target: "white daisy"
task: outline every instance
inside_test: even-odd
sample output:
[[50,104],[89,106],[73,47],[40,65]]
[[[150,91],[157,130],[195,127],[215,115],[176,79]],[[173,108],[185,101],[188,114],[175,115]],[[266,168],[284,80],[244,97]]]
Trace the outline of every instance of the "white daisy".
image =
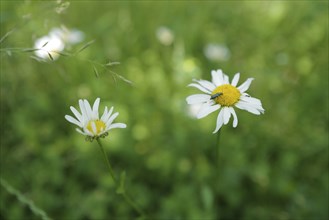
[[76,118],[65,114],[65,119],[70,122],[80,127],[75,129],[81,134],[86,135],[88,140],[92,140],[99,137],[103,137],[107,136],[110,129],[117,128],[126,128],[126,124],[122,123],[112,123],[119,114],[118,112],[112,114],[113,110],[112,106],[109,111],[106,106],[103,114],[99,119],[98,107],[99,109],[100,98],[97,98],[94,103],[92,108],[88,101],[80,99],[79,101],[79,105],[81,112],[80,114],[75,108],[71,106],[70,108]]
[[238,123],[238,119],[233,106],[247,111],[257,115],[264,113],[264,109],[263,108],[260,100],[252,97],[246,93],[253,79],[254,78],[249,78],[243,83],[237,87],[238,81],[239,81],[240,73],[235,74],[231,83],[229,81],[229,77],[223,73],[221,69],[216,71],[214,70],[211,72],[212,76],[212,82],[205,80],[192,80],[197,83],[192,83],[188,85],[197,88],[206,94],[197,94],[186,97],[187,104],[202,104],[202,106],[197,114],[198,119],[202,118],[215,111],[220,109],[217,119],[216,127],[213,133],[216,133],[221,127],[229,122],[231,115],[233,115],[233,127],[236,127]]
[[60,27],[52,28],[50,31],[48,35],[52,37],[58,38],[62,40],[65,44],[65,45],[76,44],[84,40],[84,33],[79,30],[75,29],[69,29],[64,26],[62,26]]
[[76,29],[71,30],[66,28],[67,27],[63,26],[59,28],[53,28],[47,35],[37,39],[35,42],[34,47],[36,56],[40,58],[45,60],[49,59],[51,60],[55,60],[59,58],[60,54],[64,49],[67,45],[68,46],[78,43],[82,41],[84,37],[84,33]]
[[60,54],[59,53],[63,51],[65,46],[63,41],[58,37],[54,36],[43,36],[35,41],[34,49],[35,48],[36,49],[35,52],[36,56],[37,56],[42,59],[49,59],[54,60],[58,59],[58,58]]

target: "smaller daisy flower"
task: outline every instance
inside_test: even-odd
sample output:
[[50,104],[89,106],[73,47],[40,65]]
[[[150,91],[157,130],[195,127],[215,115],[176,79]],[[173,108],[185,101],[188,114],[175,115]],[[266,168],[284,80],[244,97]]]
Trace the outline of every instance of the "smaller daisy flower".
[[98,110],[100,101],[100,98],[97,98],[94,103],[92,108],[88,101],[80,99],[79,101],[79,105],[81,113],[77,111],[72,105],[70,108],[76,118],[65,114],[65,119],[70,122],[80,127],[80,129],[76,127],[76,131],[86,136],[86,139],[91,141],[100,137],[104,137],[108,135],[108,130],[115,128],[126,128],[126,124],[122,123],[112,123],[119,114],[118,112],[112,114],[113,110],[112,106],[108,112],[108,107],[105,108],[103,115],[99,118],[99,114]]
[[59,53],[63,51],[65,46],[63,41],[58,37],[54,36],[45,36],[36,40],[35,43],[34,48],[36,49],[35,52],[36,56],[37,56],[42,59],[49,59],[54,60],[58,59],[59,55]]
[[198,94],[192,95],[186,98],[187,104],[202,104],[202,106],[198,112],[197,117],[199,119],[204,117],[215,111],[220,109],[217,119],[216,127],[213,133],[216,133],[221,127],[229,122],[231,115],[233,116],[233,127],[236,127],[238,123],[238,119],[235,111],[233,107],[236,107],[254,114],[259,115],[265,113],[260,100],[252,97],[246,93],[253,79],[254,78],[248,78],[244,83],[237,87],[238,82],[240,77],[240,73],[235,74],[231,83],[229,81],[229,77],[226,75],[220,69],[216,71],[214,70],[211,72],[212,76],[212,82],[205,80],[193,80],[197,83],[192,83],[188,85],[197,88],[206,94]]
[[79,30],[75,29],[69,29],[64,26],[59,27],[53,28],[52,28],[49,33],[49,36],[61,39],[65,44],[65,45],[69,45],[76,44],[80,42],[84,39],[84,33]]

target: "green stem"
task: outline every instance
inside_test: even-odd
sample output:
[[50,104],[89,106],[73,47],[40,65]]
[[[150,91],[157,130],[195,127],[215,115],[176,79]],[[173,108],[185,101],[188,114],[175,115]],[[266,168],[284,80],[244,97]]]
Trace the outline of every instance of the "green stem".
[[[101,149],[103,155],[111,176],[114,182],[117,189],[118,189],[119,185],[119,183],[116,178],[113,171],[112,167],[109,161],[108,157],[102,144],[99,138],[96,138],[97,142]],[[129,205],[134,208],[134,210],[138,212],[141,216],[143,219],[145,216],[144,212],[139,208],[139,207],[131,198],[127,193],[125,189],[124,189],[122,193],[120,193],[124,198]]]
[[[221,182],[220,179],[220,175],[218,175],[219,171],[220,154],[220,144],[221,128],[217,133],[215,149],[216,156],[215,154],[216,160],[216,174],[214,178],[216,180],[214,181],[215,185],[213,187],[215,193],[214,204],[215,205],[219,198],[218,184],[222,183]],[[221,219],[220,217],[221,209],[219,209],[217,213],[217,218],[220,219]]]
[[219,164],[219,154],[220,140],[221,131],[220,129],[217,133],[217,137],[215,149],[216,149],[216,167],[218,170]]
[[96,139],[100,147],[104,157],[104,159],[107,165],[111,176],[116,185],[117,185],[117,181],[115,176],[111,165],[108,158],[104,148],[103,147],[98,137],[97,139]]

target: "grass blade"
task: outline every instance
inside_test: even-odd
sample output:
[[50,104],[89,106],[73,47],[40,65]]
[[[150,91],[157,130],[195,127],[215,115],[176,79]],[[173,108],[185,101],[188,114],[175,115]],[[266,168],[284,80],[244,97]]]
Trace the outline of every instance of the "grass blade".
[[49,57],[52,61],[54,60],[52,56],[49,52],[47,52]]
[[118,65],[121,63],[119,62],[107,62],[109,63],[105,64],[105,66],[109,66]]
[[84,50],[96,41],[94,40],[88,42],[76,51],[75,54],[76,55]]
[[0,40],[0,44],[10,35],[15,31],[15,28],[11,30],[4,35]]
[[41,48],[45,47],[49,42],[50,41],[48,41],[44,43]]
[[95,74],[97,78],[99,78],[99,74],[98,71],[94,65],[93,68]]

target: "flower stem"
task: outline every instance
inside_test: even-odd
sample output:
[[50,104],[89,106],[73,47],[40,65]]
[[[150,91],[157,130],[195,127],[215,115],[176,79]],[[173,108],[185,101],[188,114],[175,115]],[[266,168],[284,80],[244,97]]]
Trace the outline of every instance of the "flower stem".
[[112,178],[115,183],[116,185],[117,183],[117,181],[115,176],[111,165],[108,158],[104,148],[103,147],[101,141],[100,142],[99,138],[96,139],[99,145],[104,157],[104,159],[108,167],[110,174]]
[[217,137],[215,149],[216,149],[216,167],[218,170],[219,164],[219,153],[220,141],[221,131],[220,129],[217,133]]
[[[108,157],[102,144],[99,138],[96,139],[98,144],[99,145],[103,155],[111,176],[114,182],[117,189],[120,187],[119,183],[116,178],[113,171],[112,167],[109,161]],[[140,214],[142,219],[145,218],[145,214],[144,213],[139,207],[131,198],[127,193],[125,189],[120,193],[123,196],[126,201],[134,210]]]

